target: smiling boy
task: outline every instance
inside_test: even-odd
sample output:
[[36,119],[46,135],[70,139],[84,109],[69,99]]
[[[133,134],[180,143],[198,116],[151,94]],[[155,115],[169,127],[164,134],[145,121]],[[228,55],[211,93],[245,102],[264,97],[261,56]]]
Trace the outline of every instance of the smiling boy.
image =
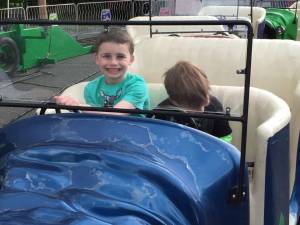
[[[129,66],[133,63],[134,59],[133,52],[134,54],[134,46],[131,36],[124,30],[115,28],[100,34],[97,40],[96,45],[95,61],[99,68],[101,73],[99,77],[89,82],[84,89],[84,97],[87,104],[91,106],[104,107],[111,107],[125,109],[149,109],[149,97],[147,87],[145,81],[140,75],[134,74],[128,71]],[[57,104],[72,105],[81,105],[76,99],[66,96],[55,96],[55,100]]]

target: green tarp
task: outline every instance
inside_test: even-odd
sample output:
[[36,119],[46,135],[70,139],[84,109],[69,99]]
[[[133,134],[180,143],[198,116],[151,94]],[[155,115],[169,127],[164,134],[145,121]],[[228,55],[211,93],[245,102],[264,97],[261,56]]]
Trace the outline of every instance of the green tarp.
[[267,38],[285,39],[289,39],[296,40],[297,38],[297,30],[298,18],[294,10],[287,9],[269,8],[270,9],[266,9],[265,30],[265,34]]

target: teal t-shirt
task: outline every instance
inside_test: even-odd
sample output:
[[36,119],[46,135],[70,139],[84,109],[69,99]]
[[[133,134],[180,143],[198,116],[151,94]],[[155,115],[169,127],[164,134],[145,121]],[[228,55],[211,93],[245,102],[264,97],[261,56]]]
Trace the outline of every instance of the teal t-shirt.
[[104,75],[101,75],[87,84],[84,90],[84,96],[86,103],[92,106],[103,107],[112,107],[122,100],[124,100],[132,104],[135,108],[145,110],[149,109],[149,98],[148,89],[146,84],[144,80],[141,76],[127,72],[124,77],[123,81],[119,83],[115,84],[108,84],[106,83]]

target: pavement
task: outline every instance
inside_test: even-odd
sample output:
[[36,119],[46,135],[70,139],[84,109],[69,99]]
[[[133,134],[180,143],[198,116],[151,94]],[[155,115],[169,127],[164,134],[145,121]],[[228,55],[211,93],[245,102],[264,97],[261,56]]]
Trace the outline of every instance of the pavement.
[[[12,76],[8,76],[4,73],[0,73],[0,94],[2,98],[2,101],[18,100],[19,101],[31,101],[35,102],[48,101],[54,96],[59,94],[67,87],[82,81],[92,79],[96,77],[98,73],[98,68],[94,62],[93,55],[91,54],[85,55],[58,62],[59,63],[45,65],[42,67],[32,69],[23,73],[18,73]],[[0,103],[0,127],[2,127],[9,123],[21,118],[25,118],[34,115],[36,110],[31,108],[18,108],[1,106],[1,101]]]

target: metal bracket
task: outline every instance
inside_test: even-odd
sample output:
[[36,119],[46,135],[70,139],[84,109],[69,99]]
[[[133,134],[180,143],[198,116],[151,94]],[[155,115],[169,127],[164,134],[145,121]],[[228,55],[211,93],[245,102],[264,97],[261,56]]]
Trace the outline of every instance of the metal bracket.
[[239,74],[245,74],[245,69],[239,69],[241,70],[236,70],[236,73]]
[[241,196],[239,193],[238,186],[236,186],[232,188],[229,192],[229,203],[239,203],[245,201],[247,195],[246,188],[244,185],[243,190]]
[[226,107],[225,112],[226,115],[229,116],[230,116],[231,108],[230,107]]
[[254,176],[254,171],[255,163],[253,162],[247,162],[248,172],[248,176],[249,182],[253,182]]

